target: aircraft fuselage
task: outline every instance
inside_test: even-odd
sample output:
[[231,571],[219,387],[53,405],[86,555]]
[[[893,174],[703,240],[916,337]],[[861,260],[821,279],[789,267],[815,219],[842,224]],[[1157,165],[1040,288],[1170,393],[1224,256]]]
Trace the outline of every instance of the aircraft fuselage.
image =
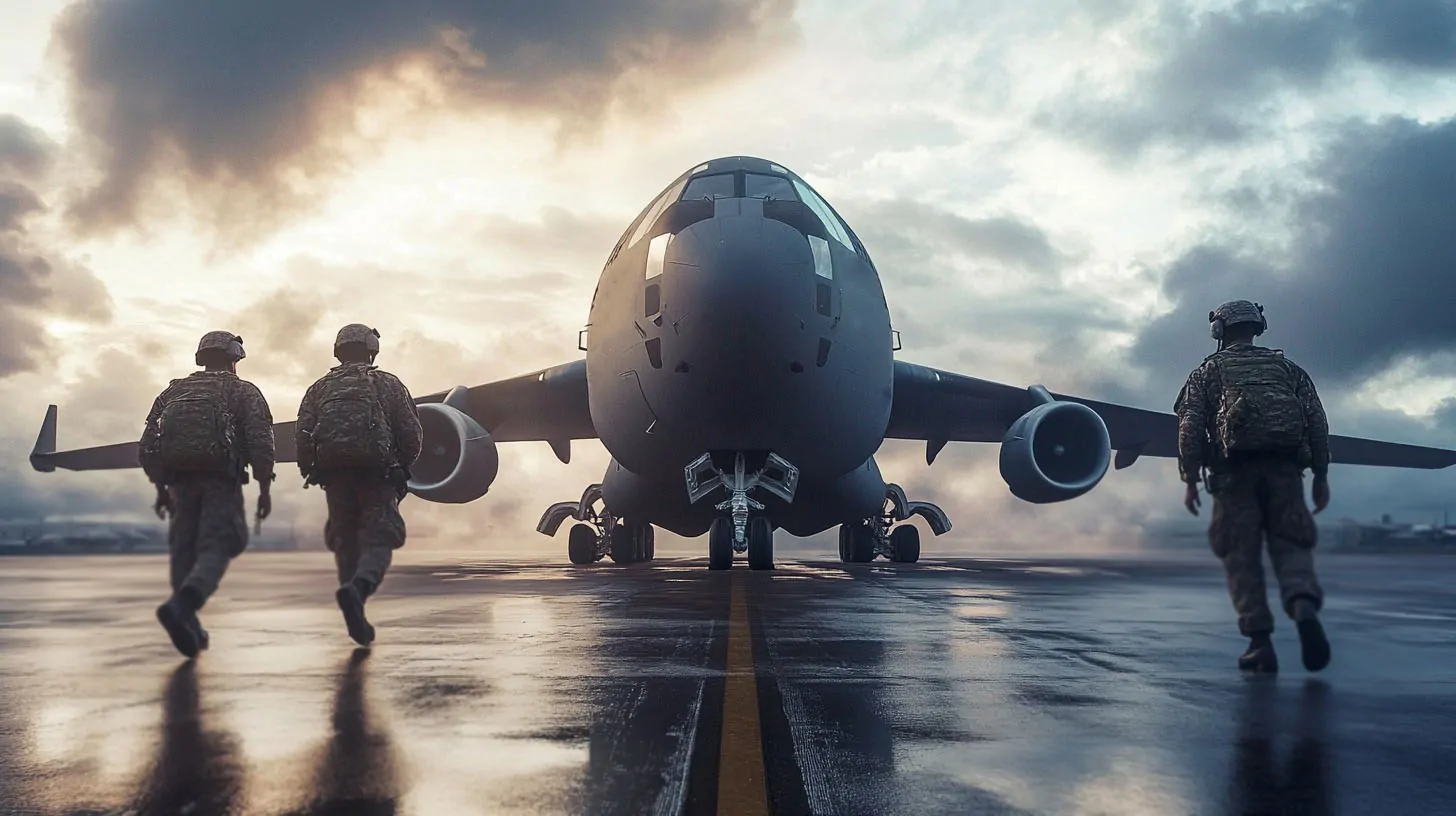
[[788,170],[761,160],[740,157],[709,162],[673,181],[628,229],[605,265],[590,311],[586,362],[591,415],[596,431],[614,461],[602,488],[612,512],[688,535],[702,534],[716,514],[712,499],[688,506],[684,468],[706,452],[731,471],[734,453],[745,452],[755,466],[770,451],[798,468],[805,498],[839,490],[861,495],[826,501],[775,503],[767,511],[773,523],[798,534],[811,534],[860,515],[884,500],[884,485],[871,459],[884,437],[892,402],[893,364],[890,318],[880,279],[858,239],[818,195]]

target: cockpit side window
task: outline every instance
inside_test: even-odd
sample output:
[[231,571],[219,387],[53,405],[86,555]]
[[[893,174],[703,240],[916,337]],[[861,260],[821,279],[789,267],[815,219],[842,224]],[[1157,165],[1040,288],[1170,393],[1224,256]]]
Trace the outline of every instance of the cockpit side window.
[[745,197],[792,201],[799,200],[789,180],[783,177],[751,173],[746,173],[745,178]]
[[842,223],[829,207],[815,192],[802,182],[796,180],[792,183],[798,191],[805,204],[810,207],[823,222],[830,235],[848,249],[855,252],[856,246],[849,236],[847,227]]
[[639,222],[630,239],[624,246],[629,247],[638,243],[653,226],[665,208],[677,200],[679,194],[686,182],[684,179],[663,192],[649,207]]
[[688,184],[682,195],[683,200],[730,198],[735,197],[735,178],[733,173],[718,174],[694,177]]

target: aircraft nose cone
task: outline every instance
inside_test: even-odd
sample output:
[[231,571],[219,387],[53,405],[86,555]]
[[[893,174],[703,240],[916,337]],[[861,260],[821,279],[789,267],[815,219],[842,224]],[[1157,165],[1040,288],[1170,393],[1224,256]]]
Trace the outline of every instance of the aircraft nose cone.
[[684,311],[683,328],[691,324],[690,335],[702,341],[689,349],[695,357],[733,357],[739,365],[767,365],[771,356],[786,354],[800,331],[800,311],[812,302],[812,259],[804,236],[787,227],[764,219],[732,218],[701,222],[678,236],[671,248],[677,276],[668,290],[676,290],[679,310]]

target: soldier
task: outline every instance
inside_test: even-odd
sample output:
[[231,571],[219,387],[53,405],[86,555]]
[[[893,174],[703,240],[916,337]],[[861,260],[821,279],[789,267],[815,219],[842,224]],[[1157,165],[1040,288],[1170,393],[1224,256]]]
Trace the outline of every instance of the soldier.
[[256,517],[261,521],[271,513],[270,487],[274,476],[275,455],[271,411],[259,389],[236,375],[236,363],[246,357],[240,336],[217,330],[201,337],[194,360],[205,369],[173,382],[154,400],[139,446],[139,463],[157,489],[154,509],[161,519],[170,515],[169,535],[171,597],[156,610],[157,617],[179,652],[190,658],[209,646],[209,636],[195,614],[217,589],[231,561],[244,551],[249,541],[242,486],[248,482],[247,466],[260,486]]
[[307,483],[323,485],[329,511],[325,531],[326,546],[334,553],[340,586],[335,595],[352,639],[367,647],[374,638],[374,629],[364,616],[364,602],[378,589],[392,560],[393,551],[404,545],[406,529],[397,504],[406,496],[410,470],[422,451],[422,431],[412,395],[398,378],[372,365],[380,348],[378,331],[360,324],[350,324],[338,331],[333,352],[340,363],[308,389],[299,408],[296,435],[299,468]]
[[1275,624],[1266,599],[1261,539],[1266,539],[1284,610],[1296,624],[1306,669],[1321,671],[1330,661],[1330,647],[1318,617],[1324,597],[1314,571],[1315,523],[1303,495],[1303,471],[1307,466],[1313,473],[1312,490],[1316,514],[1326,507],[1330,498],[1327,471],[1330,460],[1327,419],[1310,376],[1278,350],[1254,346],[1252,341],[1267,329],[1262,306],[1245,300],[1227,302],[1208,314],[1211,332],[1220,349],[1192,371],[1174,406],[1179,419],[1179,470],[1186,487],[1185,507],[1196,516],[1199,508],[1198,482],[1205,472],[1213,505],[1209,536],[1213,552],[1223,562],[1241,633],[1250,638],[1250,646],[1237,662],[1241,670],[1276,673],[1279,664],[1270,638]]

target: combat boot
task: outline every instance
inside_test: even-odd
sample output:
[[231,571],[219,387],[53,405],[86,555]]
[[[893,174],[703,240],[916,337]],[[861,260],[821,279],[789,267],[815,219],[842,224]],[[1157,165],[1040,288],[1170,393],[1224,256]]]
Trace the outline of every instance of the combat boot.
[[369,593],[368,588],[357,581],[340,586],[336,593],[336,600],[343,614],[350,637],[362,646],[370,646],[375,636],[374,628],[367,620],[364,613],[364,602]]
[[201,627],[196,621],[195,608],[189,605],[182,595],[178,594],[171,597],[156,610],[157,619],[167,632],[174,646],[180,653],[189,658],[195,658],[199,651],[199,639],[194,627]]
[[1301,597],[1294,601],[1292,611],[1301,644],[1303,666],[1309,671],[1318,672],[1325,668],[1331,660],[1331,648],[1318,616],[1318,610],[1315,603],[1311,599]]
[[1278,661],[1269,633],[1259,633],[1251,636],[1249,646],[1245,653],[1238,658],[1238,666],[1240,670],[1258,673],[1278,673]]
[[204,651],[208,649],[210,640],[208,632],[201,624],[199,619],[193,616],[193,630],[198,644],[199,650]]

